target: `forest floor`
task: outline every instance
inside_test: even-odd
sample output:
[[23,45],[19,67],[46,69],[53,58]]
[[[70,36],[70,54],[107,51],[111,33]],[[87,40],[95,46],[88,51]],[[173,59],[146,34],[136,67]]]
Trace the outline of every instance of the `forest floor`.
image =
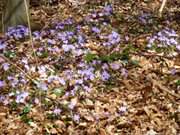
[[5,35],[1,34],[0,49],[0,135],[39,135],[103,135],[180,135],[180,69],[180,12],[178,8],[180,4],[178,1],[169,2],[165,8],[162,17],[159,17],[157,11],[161,4],[156,1],[138,1],[134,2],[121,0],[113,4],[99,1],[99,0],[75,7],[66,3],[61,3],[44,7],[31,7],[32,18],[40,24],[45,24],[42,28],[32,32],[32,43],[29,37],[29,32],[27,28],[23,26],[19,26],[15,28],[10,28]]

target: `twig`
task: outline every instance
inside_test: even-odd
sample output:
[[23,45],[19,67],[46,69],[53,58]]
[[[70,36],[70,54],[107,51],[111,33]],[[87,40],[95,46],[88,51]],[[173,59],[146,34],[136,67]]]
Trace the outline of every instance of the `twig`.
[[159,10],[159,12],[160,18],[162,16],[162,12],[164,8],[167,1],[168,0],[163,0],[163,1]]
[[29,34],[31,45],[33,52],[36,63],[36,68],[38,66],[38,62],[37,57],[36,55],[34,46],[33,41],[31,28],[30,19],[29,12],[27,4],[27,0],[24,0],[26,12],[28,24],[29,32]]
[[18,66],[12,62],[7,58],[1,54],[0,55],[1,59],[2,58],[12,65],[20,71],[28,78],[33,82],[36,81],[30,77],[25,71]]

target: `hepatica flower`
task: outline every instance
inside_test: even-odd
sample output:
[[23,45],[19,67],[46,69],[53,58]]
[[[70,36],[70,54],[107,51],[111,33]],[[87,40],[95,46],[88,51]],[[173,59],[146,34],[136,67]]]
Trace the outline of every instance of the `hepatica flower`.
[[72,119],[76,122],[79,123],[80,119],[80,115],[78,114],[74,114],[76,115],[73,115]]
[[114,70],[116,70],[120,69],[121,65],[122,64],[118,63],[112,62],[114,63],[110,63],[110,67]]
[[58,81],[61,85],[65,85],[66,83],[66,81],[64,80],[65,79],[57,76],[52,76],[54,75],[48,77],[48,83],[52,83],[54,81]]
[[150,22],[151,20],[151,16],[153,16],[149,13],[147,13],[141,12],[139,18],[138,16],[139,21],[143,24],[152,23]]
[[100,33],[101,32],[99,28],[95,27],[92,27],[92,32],[96,33]]
[[121,71],[121,75],[125,77],[126,79],[128,76],[128,70],[124,68],[122,68]]
[[69,18],[65,20],[64,21],[63,23],[67,25],[72,25],[74,22],[73,18]]
[[176,49],[180,52],[180,44],[178,45],[176,45]]
[[18,27],[9,27],[7,33],[6,31],[6,36],[10,38],[15,38],[17,40],[24,38],[27,36],[28,36],[29,32],[27,27],[20,25],[16,26]]
[[7,78],[9,81],[12,87],[18,86],[17,85],[19,82],[20,81],[16,78],[12,76],[8,76]]
[[70,31],[64,31],[66,32],[61,32],[57,33],[57,39],[61,40],[64,44],[67,44],[69,41],[70,40],[73,38],[74,34],[74,32]]
[[125,106],[121,106],[118,111],[119,114],[122,115],[127,112],[127,107]]
[[163,48],[172,47],[172,46],[176,47],[177,51],[178,49],[178,34],[176,34],[176,32],[172,29],[166,28],[162,30],[157,33],[151,37],[149,39],[147,47],[151,48],[151,47],[155,46]]
[[46,73],[46,67],[44,66],[39,66],[38,69],[38,73],[39,73],[41,77],[46,77],[47,76]]
[[105,70],[104,69],[101,75],[101,79],[104,81],[106,81],[110,79],[110,74]]
[[77,39],[78,44],[79,44],[83,45],[81,44],[85,43],[85,37],[83,35],[79,35],[78,34]]
[[0,41],[0,50],[1,50],[5,49],[7,45],[5,45],[7,44],[2,41]]
[[64,24],[62,23],[57,23],[55,27],[55,29],[58,29],[63,30],[64,28]]
[[73,110],[76,105],[76,103],[75,102],[71,102],[68,106],[69,109]]
[[19,93],[16,97],[16,103],[24,103],[29,94],[28,92],[23,92]]
[[6,71],[9,69],[10,64],[8,63],[3,63],[2,66],[5,72]]
[[32,33],[33,37],[34,40],[38,40],[37,39],[41,40],[42,39],[41,34],[41,33],[42,32],[36,31]]
[[109,46],[117,44],[120,42],[120,36],[117,32],[113,31],[111,31],[113,32],[106,37],[103,37],[107,39],[107,42],[104,42],[103,45],[105,46]]
[[74,50],[75,48],[73,44],[64,44],[63,43],[62,48],[64,51],[64,52],[68,52]]
[[57,42],[53,39],[48,39],[47,42],[49,45],[55,45],[56,43]]
[[3,102],[6,98],[4,95],[0,95],[0,102]]
[[94,80],[95,76],[94,71],[95,69],[92,67],[87,67],[87,68],[82,70],[78,70],[78,74],[82,75],[83,76],[85,80]]
[[0,103],[4,103],[2,104],[7,105],[9,104],[9,101],[7,97],[8,96],[0,95]]
[[5,82],[1,80],[0,81],[0,88],[1,88],[5,86]]
[[112,32],[108,37],[108,39],[111,44],[115,44],[119,42],[120,40],[120,36],[117,32],[113,31]]
[[175,70],[177,69],[173,68],[170,70],[171,75],[175,75],[177,71]]
[[59,114],[63,111],[61,109],[57,108],[56,107],[53,111],[54,114],[57,115],[61,115]]
[[105,15],[110,15],[114,12],[113,11],[112,5],[107,5],[104,7],[104,11]]
[[48,87],[46,83],[42,82],[38,83],[37,82],[37,87],[42,90],[45,91],[49,90],[48,89]]

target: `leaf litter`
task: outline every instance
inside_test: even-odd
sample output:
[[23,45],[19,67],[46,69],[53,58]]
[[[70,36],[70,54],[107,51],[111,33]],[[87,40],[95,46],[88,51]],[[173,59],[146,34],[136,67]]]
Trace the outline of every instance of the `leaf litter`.
[[[31,10],[36,18],[41,18],[34,20],[42,21],[45,26],[41,29],[33,32],[33,41],[38,59],[38,67],[36,64],[28,36],[28,29],[22,25],[15,28],[10,28],[6,35],[0,40],[0,75],[0,88],[1,92],[0,97],[0,134],[25,134],[29,135],[38,134],[75,134],[79,135],[90,134],[110,135],[129,134],[145,135],[168,134],[175,135],[179,133],[179,108],[180,88],[179,45],[179,32],[178,21],[173,18],[174,11],[170,11],[164,14],[164,18],[158,18],[155,11],[159,3],[147,2],[137,2],[125,1],[121,3],[115,2],[111,3],[105,2],[90,2],[78,4],[78,1],[65,1],[49,7],[40,9],[33,7]],[[153,11],[148,6],[154,4]]]

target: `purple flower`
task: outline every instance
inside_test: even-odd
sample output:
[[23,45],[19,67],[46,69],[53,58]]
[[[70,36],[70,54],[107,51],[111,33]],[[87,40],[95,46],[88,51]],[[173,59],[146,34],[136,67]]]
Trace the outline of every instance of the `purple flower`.
[[77,50],[73,50],[73,55],[78,56],[82,55],[84,52],[82,49],[75,49]]
[[1,102],[5,105],[8,105],[9,103],[9,101],[7,97],[8,96],[0,95],[0,104]]
[[76,82],[74,83],[79,84],[83,84],[83,79],[79,79],[74,81]]
[[71,18],[69,18],[65,20],[64,21],[63,23],[67,25],[70,25],[74,23],[74,20]]
[[177,71],[176,70],[175,68],[174,68],[170,70],[171,74],[174,75],[175,75]]
[[4,71],[7,71],[9,68],[10,64],[8,63],[4,63],[2,64]]
[[76,114],[72,116],[74,117],[72,118],[75,122],[79,123],[80,119],[80,115]]
[[57,108],[56,107],[53,111],[53,112],[55,115],[59,115],[62,111],[61,109]]
[[64,79],[62,78],[58,78],[58,81],[63,85],[67,84],[66,83]]
[[27,92],[22,92],[18,94],[16,98],[16,102],[19,103],[24,103],[26,98],[28,97],[29,93]]
[[147,13],[143,13],[143,11],[139,17],[139,20],[144,24],[146,24],[150,22],[151,18],[151,14]]
[[95,27],[92,27],[92,32],[99,33],[101,32],[99,28]]
[[104,9],[105,15],[110,15],[114,12],[113,11],[112,5],[108,5],[104,7]]
[[3,102],[4,101],[6,97],[4,95],[0,95],[0,102]]
[[0,80],[0,88],[5,86],[5,82]]
[[48,89],[48,87],[46,83],[42,82],[41,82],[37,84],[37,87],[42,90],[45,91],[49,90]]
[[34,33],[33,31],[33,39],[37,40],[35,39],[41,39],[41,33],[39,31],[35,31]]
[[85,38],[81,35],[78,35],[77,40],[78,40],[78,44],[83,44],[85,42]]
[[90,22],[91,20],[91,16],[86,16],[85,19],[86,22]]
[[4,43],[2,42],[4,41],[0,41],[0,50],[2,50],[6,48],[6,44]]
[[176,45],[176,48],[179,52],[180,50],[180,45]]
[[21,39],[28,35],[29,33],[29,32],[28,28],[21,25],[19,25],[15,27],[9,27],[7,33],[6,31],[6,36],[10,38],[15,38],[17,40]]
[[71,102],[68,106],[69,109],[73,110],[76,105],[76,102]]
[[49,45],[55,45],[56,43],[57,42],[53,39],[48,39],[47,42]]
[[117,32],[113,31],[111,31],[113,32],[106,37],[103,37],[108,39],[108,42],[104,42],[103,45],[106,46],[114,45],[119,43],[120,41],[120,36]]
[[109,80],[110,76],[110,74],[105,70],[104,70],[101,75],[101,79],[104,81],[105,81]]
[[150,38],[149,39],[148,45],[147,45],[150,49],[152,46],[153,45],[157,45],[157,47],[163,47],[165,48],[173,46],[177,46],[178,44],[178,40],[177,38],[178,36],[174,30],[167,28],[164,29],[160,31],[156,34]]
[[109,66],[105,63],[104,65],[103,63],[102,69],[104,69],[104,70],[109,68]]
[[50,83],[54,81],[55,79],[55,81],[59,81],[60,84],[65,85],[66,83],[64,79],[60,77],[56,76],[52,76],[54,75],[48,77],[48,83]]
[[121,64],[117,63],[111,63],[110,65],[113,70],[118,70],[121,66]]
[[64,24],[62,23],[58,23],[55,27],[55,29],[58,29],[63,30],[64,28]]
[[67,79],[69,80],[73,78],[73,71],[69,70],[65,70],[64,73]]
[[11,86],[14,87],[18,84],[19,80],[17,78],[10,76],[7,77],[7,78],[10,82]]
[[65,51],[63,52],[68,52],[75,49],[75,47],[73,45],[69,44],[70,45],[65,44],[61,46],[63,47],[61,48]]
[[83,85],[84,90],[87,92],[91,92],[91,88],[85,85]]
[[92,67],[87,67],[87,68],[82,70],[78,70],[78,74],[82,75],[85,79],[86,80],[91,79],[89,80],[94,80],[95,77],[94,72],[95,69]]
[[127,70],[124,68],[122,68],[121,71],[121,75],[125,77],[126,79],[128,75],[128,70]]
[[125,106],[121,106],[118,111],[119,114],[122,115],[126,112],[127,112],[127,107]]

